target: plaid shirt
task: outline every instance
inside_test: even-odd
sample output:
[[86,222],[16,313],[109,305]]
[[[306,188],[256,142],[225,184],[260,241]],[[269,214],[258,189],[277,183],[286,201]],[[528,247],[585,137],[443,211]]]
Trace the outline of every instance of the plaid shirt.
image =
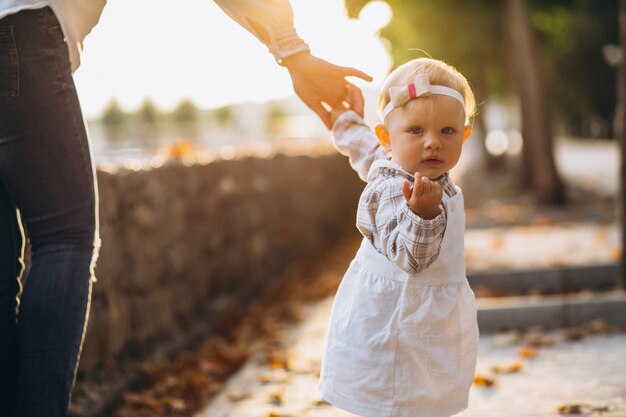
[[[423,219],[410,210],[402,193],[402,184],[406,180],[413,185],[414,177],[395,163],[389,160],[390,156],[379,143],[377,137],[368,125],[356,113],[349,111],[339,117],[333,127],[334,144],[341,154],[348,156],[351,166],[358,174],[360,178],[368,183],[361,196],[357,214],[357,228],[373,245],[378,251],[405,271],[411,273],[418,273],[427,268],[438,258],[442,240],[446,229],[447,209],[443,200],[440,206],[441,213],[433,219]],[[447,173],[435,180],[447,196],[451,197],[457,194],[457,189]],[[385,163],[377,163],[378,168],[370,170],[373,162],[384,159]]]

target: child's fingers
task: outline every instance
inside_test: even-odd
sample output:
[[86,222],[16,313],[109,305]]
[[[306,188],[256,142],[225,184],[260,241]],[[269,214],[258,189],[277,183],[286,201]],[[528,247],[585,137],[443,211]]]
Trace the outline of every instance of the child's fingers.
[[354,110],[358,115],[363,115],[364,109],[364,101],[361,90],[357,87],[350,83],[348,83],[347,88],[347,92],[345,100],[349,105],[349,109]]
[[402,185],[402,192],[404,196],[407,203],[408,203],[411,197],[412,192],[408,180],[405,180]]
[[423,184],[423,194],[426,195],[430,194],[432,191],[432,184],[433,184],[428,177],[424,176],[422,176],[421,181]]
[[416,171],[415,176],[413,188],[413,196],[418,197],[422,195],[424,191],[424,183],[421,175],[418,171],[417,173]]

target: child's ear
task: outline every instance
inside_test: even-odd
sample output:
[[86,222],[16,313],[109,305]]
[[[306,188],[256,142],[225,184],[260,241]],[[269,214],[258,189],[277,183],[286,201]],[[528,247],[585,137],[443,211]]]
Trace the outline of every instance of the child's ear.
[[389,135],[384,126],[384,125],[380,124],[380,123],[375,126],[375,133],[384,149],[388,151],[391,149],[391,145]]
[[463,139],[463,143],[465,143],[465,142],[471,134],[472,130],[472,126],[470,125],[469,125],[465,126],[465,127]]

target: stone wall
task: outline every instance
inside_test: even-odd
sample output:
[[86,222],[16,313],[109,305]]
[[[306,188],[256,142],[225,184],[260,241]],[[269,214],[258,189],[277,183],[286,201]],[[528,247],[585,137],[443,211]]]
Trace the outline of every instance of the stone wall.
[[353,229],[357,200],[363,186],[344,158],[337,154],[310,156],[286,156],[280,154],[270,158],[245,158],[190,165],[172,161],[160,167],[146,170],[118,169],[114,171],[98,170],[100,194],[100,230],[103,243],[97,265],[90,321],[80,367],[81,374],[105,364],[117,363],[124,358],[142,358],[151,353],[160,343],[178,335],[196,321],[208,320],[226,307],[244,303],[272,282],[272,278],[288,262],[321,247],[339,234]]

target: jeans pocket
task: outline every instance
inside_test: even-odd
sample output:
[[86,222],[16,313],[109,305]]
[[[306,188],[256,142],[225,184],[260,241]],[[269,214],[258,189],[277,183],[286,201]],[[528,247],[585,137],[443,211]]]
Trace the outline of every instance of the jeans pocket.
[[442,379],[454,377],[460,371],[461,348],[461,334],[453,335],[426,335],[427,339],[427,368],[429,373],[432,377]]
[[0,105],[18,96],[19,92],[19,61],[17,48],[14,35],[14,27],[11,25],[0,25]]

